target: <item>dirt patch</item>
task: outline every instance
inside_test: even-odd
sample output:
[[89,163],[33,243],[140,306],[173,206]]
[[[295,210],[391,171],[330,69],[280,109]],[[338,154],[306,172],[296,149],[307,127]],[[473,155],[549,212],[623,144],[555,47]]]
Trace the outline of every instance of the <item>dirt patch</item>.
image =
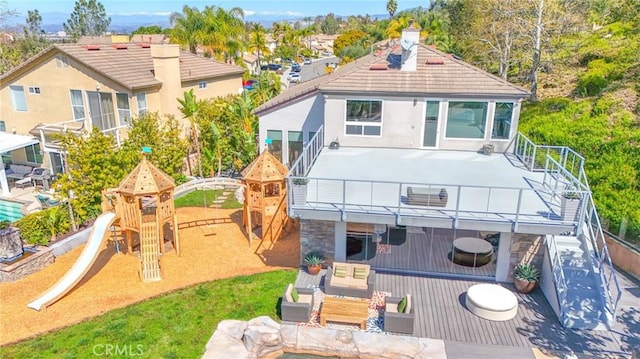
[[83,249],[84,245],[56,259],[55,263],[39,272],[13,283],[0,283],[0,346],[73,324],[118,308],[187,286],[217,279],[280,269],[286,267],[297,267],[299,263],[299,231],[293,229],[269,249],[262,248],[255,254],[259,241],[254,241],[250,245],[242,227],[242,210],[188,208],[178,208],[181,257],[177,257],[175,250],[164,254],[161,264],[164,274],[162,282],[142,283],[139,278],[140,263],[133,255],[117,254],[113,241],[107,241],[93,266],[77,286],[64,297],[45,310],[39,312],[27,307],[28,303],[38,297],[60,279],[74,263]]

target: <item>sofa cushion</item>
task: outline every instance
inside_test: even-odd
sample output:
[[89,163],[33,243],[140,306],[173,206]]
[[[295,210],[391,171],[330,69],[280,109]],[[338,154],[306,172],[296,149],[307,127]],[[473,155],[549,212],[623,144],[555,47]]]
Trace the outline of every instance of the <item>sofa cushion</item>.
[[353,278],[359,280],[366,280],[367,277],[366,268],[360,267],[355,267],[353,271]]
[[385,307],[385,311],[387,312],[394,313],[398,313],[398,305],[395,303],[393,303],[387,302]]
[[346,277],[347,273],[347,266],[345,265],[336,265],[333,273],[335,277],[342,278]]
[[286,301],[290,302],[294,302],[293,297],[292,299],[292,295],[293,285],[292,284],[288,284],[287,288],[285,292],[285,297]]
[[330,284],[333,286],[348,287],[350,283],[350,278],[346,277],[340,277],[332,276]]
[[412,299],[410,294],[407,294],[406,299],[406,307],[404,311],[406,313],[411,313],[412,307]]
[[405,296],[404,299],[403,297],[399,303],[398,302],[397,308],[397,312],[400,313],[405,313],[407,302],[407,300]]
[[311,304],[312,302],[313,295],[309,294],[299,294],[299,298],[297,301],[298,303]]

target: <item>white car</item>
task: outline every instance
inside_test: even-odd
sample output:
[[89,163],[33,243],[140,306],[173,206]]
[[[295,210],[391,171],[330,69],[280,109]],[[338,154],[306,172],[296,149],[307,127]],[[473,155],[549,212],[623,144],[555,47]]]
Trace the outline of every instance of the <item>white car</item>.
[[292,72],[288,74],[287,80],[290,82],[295,82],[297,83],[301,81],[301,77],[299,73],[293,72]]
[[312,64],[312,60],[309,58],[304,58],[303,63],[305,65],[307,65]]

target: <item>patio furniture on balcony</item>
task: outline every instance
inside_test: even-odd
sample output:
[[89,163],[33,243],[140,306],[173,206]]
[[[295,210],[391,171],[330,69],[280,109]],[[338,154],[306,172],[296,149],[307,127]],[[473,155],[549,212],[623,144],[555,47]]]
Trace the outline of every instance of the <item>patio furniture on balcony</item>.
[[436,188],[416,187],[409,186],[407,189],[407,203],[410,205],[419,205],[426,206],[445,207],[447,204],[448,198],[448,194],[446,188]]
[[27,177],[16,181],[15,183],[16,187],[20,188],[24,188],[32,185],[32,179],[29,177]]
[[407,294],[403,310],[401,312],[398,308],[400,303],[404,298],[396,297],[386,297],[386,300],[384,316],[384,330],[389,332],[409,334],[413,334],[414,328],[414,323],[415,315],[411,295]]
[[482,318],[494,321],[504,321],[512,319],[516,316],[518,308],[518,300],[514,293],[507,289],[495,284],[482,283],[471,286],[466,293],[465,304],[468,310],[474,314]]
[[332,267],[328,267],[325,279],[325,293],[331,295],[338,295],[365,298],[371,298],[373,293],[375,282],[375,271],[371,269],[369,265],[363,264],[334,262]]
[[481,238],[469,237],[460,237],[453,241],[452,261],[457,264],[472,267],[477,267],[485,265],[490,262],[491,262],[493,253],[493,246],[487,241]]
[[314,288],[294,288],[292,284],[288,284],[282,296],[281,307],[281,315],[282,321],[299,322],[307,322],[310,320],[312,311],[314,304]]
[[15,179],[19,180],[23,179],[33,172],[33,167],[25,165],[11,164],[10,164],[5,173],[7,178],[10,179]]

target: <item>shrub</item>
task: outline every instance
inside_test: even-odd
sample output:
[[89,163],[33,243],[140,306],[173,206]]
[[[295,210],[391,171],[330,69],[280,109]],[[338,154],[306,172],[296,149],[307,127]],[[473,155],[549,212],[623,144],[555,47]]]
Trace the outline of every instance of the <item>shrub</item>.
[[22,239],[31,244],[47,245],[52,237],[58,234],[64,233],[68,231],[70,227],[70,219],[67,211],[62,206],[57,206],[38,212],[33,213],[22,218],[16,222],[16,226],[20,229],[20,235]]

